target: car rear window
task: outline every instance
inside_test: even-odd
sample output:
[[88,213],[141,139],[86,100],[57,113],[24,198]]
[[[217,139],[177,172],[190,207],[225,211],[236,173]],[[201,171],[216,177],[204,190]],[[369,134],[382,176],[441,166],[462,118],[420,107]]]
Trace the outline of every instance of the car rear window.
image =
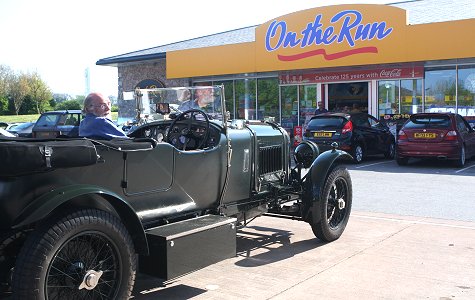
[[346,120],[345,118],[339,117],[318,117],[311,120],[310,121],[308,125],[309,128],[338,128],[343,127],[343,125]]
[[431,128],[446,129],[451,127],[450,117],[446,116],[411,116],[411,117],[408,121],[404,126],[405,128],[412,129],[421,129],[425,128],[426,129]]

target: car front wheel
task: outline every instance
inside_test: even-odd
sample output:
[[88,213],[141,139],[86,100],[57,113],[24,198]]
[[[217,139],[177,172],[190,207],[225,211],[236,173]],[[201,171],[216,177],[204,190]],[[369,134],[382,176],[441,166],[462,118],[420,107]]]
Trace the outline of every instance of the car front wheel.
[[321,194],[319,206],[321,218],[318,222],[312,222],[311,224],[312,230],[316,237],[322,241],[329,242],[336,240],[341,236],[348,222],[352,205],[352,185],[350,176],[348,170],[342,166],[338,166],[331,171],[325,183]]
[[82,210],[70,214],[58,221],[41,226],[28,237],[18,256],[17,262],[13,274],[13,293],[14,299],[129,299],[135,279],[136,265],[136,259],[131,238],[125,227],[118,218],[106,212],[97,210]]

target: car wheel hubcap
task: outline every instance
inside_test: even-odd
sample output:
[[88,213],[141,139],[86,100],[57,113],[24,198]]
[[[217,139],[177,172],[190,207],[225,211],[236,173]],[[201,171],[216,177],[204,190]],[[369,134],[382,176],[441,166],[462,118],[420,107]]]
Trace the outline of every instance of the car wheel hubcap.
[[362,152],[363,152],[361,147],[359,146],[358,146],[355,151],[355,154],[357,161],[361,161],[362,159],[362,155],[363,157]]
[[89,270],[84,277],[82,282],[79,287],[80,290],[84,288],[88,290],[90,290],[94,289],[97,285],[101,276],[102,276],[103,272],[104,271],[100,271],[98,272],[94,270]]

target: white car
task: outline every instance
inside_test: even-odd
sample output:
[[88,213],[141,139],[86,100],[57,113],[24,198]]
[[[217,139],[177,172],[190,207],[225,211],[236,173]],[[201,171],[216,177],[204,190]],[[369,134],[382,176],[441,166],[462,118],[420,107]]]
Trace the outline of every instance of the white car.
[[7,137],[15,137],[15,135],[1,128],[0,129],[0,137],[4,136]]
[[12,129],[21,124],[22,124],[21,122],[18,122],[14,123],[9,123],[7,127],[4,129],[8,131]]

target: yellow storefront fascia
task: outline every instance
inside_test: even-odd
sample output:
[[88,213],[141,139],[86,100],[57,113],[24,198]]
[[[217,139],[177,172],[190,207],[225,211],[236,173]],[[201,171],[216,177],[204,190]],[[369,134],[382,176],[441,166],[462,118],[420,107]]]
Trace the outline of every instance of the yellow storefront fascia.
[[180,78],[230,74],[253,72],[251,70],[255,69],[255,43],[244,43],[240,44],[201,48],[167,52],[166,62],[167,66],[167,78]]
[[[337,5],[310,9],[278,17],[257,27],[255,42],[167,52],[167,78],[179,78],[262,72],[298,70],[347,66],[413,62],[452,59],[475,58],[475,41],[466,33],[475,31],[475,19],[415,25],[407,25],[406,11],[393,6],[364,4],[362,5]],[[319,15],[321,33],[330,26],[336,36],[337,31],[349,33],[351,30],[343,31],[343,16],[336,22],[329,21],[338,14],[348,17],[348,24],[355,20],[358,15],[363,16],[359,25],[369,28],[374,24],[392,31],[381,39],[376,37],[357,40],[353,40],[354,45],[349,44],[345,37],[341,42],[324,43],[290,47],[278,46],[277,37],[284,36],[283,30],[276,30],[277,34],[267,40],[271,50],[265,48],[267,34],[271,32],[271,24],[285,24],[287,33],[291,32],[296,40],[304,29],[311,24],[318,23],[316,19]],[[356,49],[361,50],[361,53],[348,54]],[[351,32],[356,32],[356,26]]]

